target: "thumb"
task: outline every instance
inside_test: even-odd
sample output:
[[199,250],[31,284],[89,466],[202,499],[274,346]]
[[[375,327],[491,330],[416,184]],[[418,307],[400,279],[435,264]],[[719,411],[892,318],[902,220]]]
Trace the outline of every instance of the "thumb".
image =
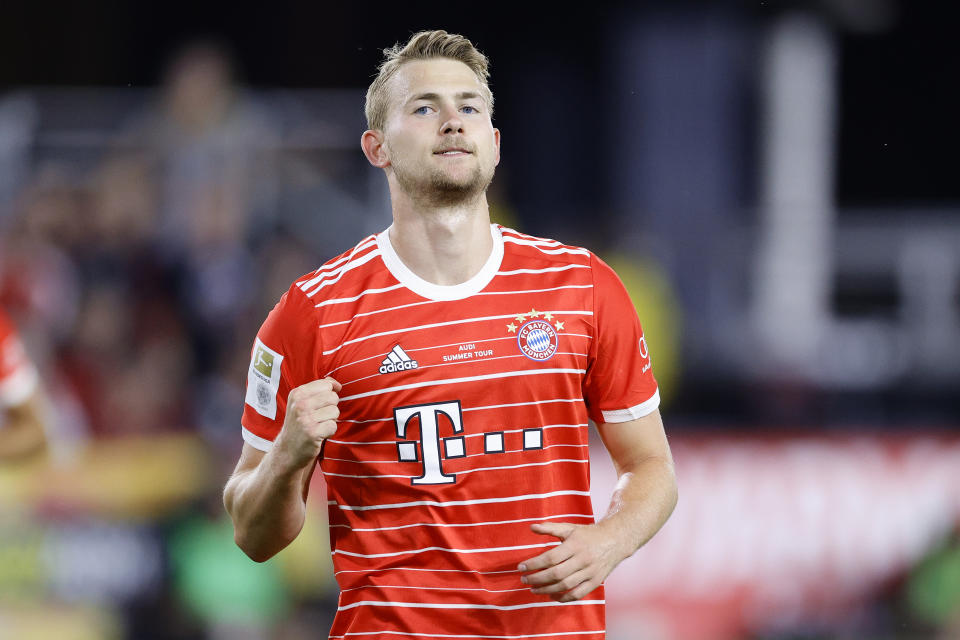
[[341,391],[342,387],[341,383],[329,376],[324,379],[331,382],[333,386],[333,392],[338,393]]
[[535,533],[553,536],[564,540],[572,534],[578,526],[571,523],[563,523],[544,522],[540,523],[531,524],[531,528]]

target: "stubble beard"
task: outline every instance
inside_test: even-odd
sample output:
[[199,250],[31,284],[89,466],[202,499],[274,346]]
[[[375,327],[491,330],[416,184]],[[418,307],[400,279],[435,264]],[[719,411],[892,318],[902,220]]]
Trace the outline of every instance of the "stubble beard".
[[488,172],[478,163],[465,178],[457,180],[438,168],[430,168],[424,171],[408,170],[406,166],[395,164],[393,168],[398,184],[412,199],[428,206],[447,207],[472,203],[487,190],[494,176],[495,167],[491,167]]

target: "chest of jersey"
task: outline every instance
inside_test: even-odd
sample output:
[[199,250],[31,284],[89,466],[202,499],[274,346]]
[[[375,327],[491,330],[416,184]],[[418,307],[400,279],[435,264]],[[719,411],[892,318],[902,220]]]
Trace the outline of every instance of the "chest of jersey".
[[[344,418],[370,419],[400,406],[426,404],[456,400],[471,405],[491,395],[522,395],[535,400],[559,383],[567,392],[575,392],[587,364],[592,330],[592,315],[583,292],[563,290],[536,294],[479,296],[457,301],[422,301],[356,315],[330,332],[336,345],[321,363],[324,375],[330,375],[343,384],[341,410]],[[323,343],[332,344],[326,334]]]
[[[361,312],[337,327],[335,347],[323,363],[324,372],[342,383],[338,435],[327,444],[324,467],[334,478],[352,476],[395,476],[398,488],[430,490],[467,481],[467,477],[492,467],[523,469],[558,454],[585,454],[587,421],[580,387],[587,368],[592,330],[589,294],[580,289],[563,289],[533,293],[479,296],[457,301],[417,301]],[[501,474],[499,482],[510,483],[512,474]]]

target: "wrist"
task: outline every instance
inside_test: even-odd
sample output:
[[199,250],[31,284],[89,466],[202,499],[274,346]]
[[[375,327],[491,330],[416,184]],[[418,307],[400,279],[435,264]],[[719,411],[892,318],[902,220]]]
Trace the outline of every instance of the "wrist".
[[301,447],[292,446],[288,439],[284,436],[284,432],[281,431],[274,443],[269,455],[271,462],[270,466],[276,474],[284,476],[298,473],[312,462],[316,456],[316,453],[312,455],[308,456],[303,455]]
[[603,533],[602,539],[608,541],[612,552],[618,563],[633,555],[638,549],[640,545],[636,544],[635,537],[620,513],[614,513],[599,521],[597,525]]

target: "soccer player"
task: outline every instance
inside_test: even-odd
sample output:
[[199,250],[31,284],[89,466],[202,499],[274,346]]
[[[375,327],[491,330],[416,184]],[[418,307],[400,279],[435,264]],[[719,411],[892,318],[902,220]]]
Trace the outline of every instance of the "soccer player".
[[46,450],[45,415],[37,371],[26,355],[13,325],[7,316],[0,309],[0,462],[31,458]]
[[[406,45],[391,48],[366,96],[368,127],[360,143],[368,160],[387,174],[394,224],[294,282],[267,318],[253,344],[242,423],[243,453],[225,489],[225,505],[234,522],[236,543],[255,561],[267,560],[294,539],[302,526],[309,478],[318,464],[326,482],[332,554],[341,594],[330,638],[604,638],[603,579],[658,531],[676,504],[672,459],[658,411],[659,395],[640,321],[616,273],[589,251],[490,224],[486,194],[500,156],[500,132],[493,127],[487,61],[463,36],[434,31],[415,34]],[[593,418],[620,477],[608,513],[595,523],[589,492],[588,421]]]

